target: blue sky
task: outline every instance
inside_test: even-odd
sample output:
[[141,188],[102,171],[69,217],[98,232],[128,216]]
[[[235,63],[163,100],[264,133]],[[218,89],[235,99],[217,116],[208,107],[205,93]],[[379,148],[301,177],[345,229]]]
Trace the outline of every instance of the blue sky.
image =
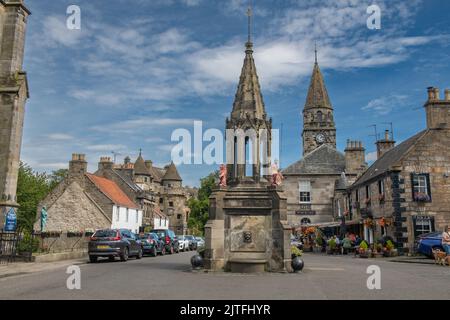
[[[86,153],[93,172],[100,156],[111,156],[111,151],[119,152],[118,162],[128,155],[135,159],[141,147],[145,157],[160,166],[170,162],[171,134],[175,128],[193,129],[193,120],[202,120],[205,128],[224,128],[226,116],[230,113],[243,60],[247,26],[246,14],[248,0],[135,0],[55,1],[27,0],[27,4],[33,14],[29,19],[24,70],[28,72],[31,97],[27,104],[22,154],[22,159],[38,171],[49,171],[66,167],[72,153]],[[378,124],[379,132],[388,128],[387,122],[394,122],[395,138],[399,142],[425,128],[424,104],[427,86],[450,88],[450,25],[448,21],[450,2],[443,0],[387,0],[383,1],[337,0],[253,0],[255,57],[267,111],[274,121],[275,128],[283,127],[281,166],[285,167],[301,158],[301,112],[305,101],[314,59],[314,41],[318,42],[320,63],[335,112],[339,149],[344,150],[347,138],[362,140],[367,148],[368,160],[373,160],[375,149],[372,124]],[[197,185],[199,179],[218,167],[203,165],[182,165],[179,170],[187,185]],[[67,30],[66,25],[66,8],[74,3],[81,8],[81,30]],[[382,16],[382,30],[369,30],[366,25],[368,5],[380,5]]]

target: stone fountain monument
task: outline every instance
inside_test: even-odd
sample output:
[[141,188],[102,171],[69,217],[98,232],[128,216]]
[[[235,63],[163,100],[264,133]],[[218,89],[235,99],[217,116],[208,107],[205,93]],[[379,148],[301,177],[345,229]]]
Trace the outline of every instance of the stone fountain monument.
[[[209,220],[205,227],[206,248],[205,253],[205,269],[213,271],[227,271],[243,273],[264,272],[291,272],[290,226],[287,221],[287,201],[280,186],[280,175],[271,162],[272,120],[267,116],[253,57],[253,46],[249,31],[249,38],[246,44],[245,59],[231,115],[226,121],[227,166],[221,166],[221,182],[210,198]],[[251,15],[249,13],[249,27]]]

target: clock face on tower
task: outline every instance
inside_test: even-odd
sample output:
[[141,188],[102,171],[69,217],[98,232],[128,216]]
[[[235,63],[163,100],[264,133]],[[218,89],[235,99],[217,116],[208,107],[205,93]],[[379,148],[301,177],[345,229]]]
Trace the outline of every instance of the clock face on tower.
[[326,138],[325,134],[321,133],[317,134],[315,138],[317,143],[320,144],[324,144],[326,142]]

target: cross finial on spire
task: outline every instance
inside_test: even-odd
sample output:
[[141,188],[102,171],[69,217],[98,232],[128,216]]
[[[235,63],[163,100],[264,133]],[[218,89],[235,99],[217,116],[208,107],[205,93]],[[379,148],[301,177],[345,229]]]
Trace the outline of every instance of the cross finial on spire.
[[251,28],[252,26],[252,11],[251,2],[249,2],[249,6],[247,11],[248,21],[248,42],[251,43],[251,36],[252,32]]
[[318,54],[317,45],[317,41],[315,41],[315,64],[319,63],[318,62]]
[[139,151],[139,156],[142,156],[142,148],[140,148]]
[[253,15],[252,4],[251,0],[249,0],[249,4],[247,12],[248,20],[248,40],[246,45],[248,50],[251,50],[253,45],[252,40],[252,17]]

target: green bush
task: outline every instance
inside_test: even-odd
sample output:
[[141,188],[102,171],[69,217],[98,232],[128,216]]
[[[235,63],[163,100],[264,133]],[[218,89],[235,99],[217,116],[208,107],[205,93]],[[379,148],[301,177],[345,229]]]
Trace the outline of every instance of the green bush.
[[303,252],[295,246],[291,246],[291,255],[295,257],[299,257],[302,256]]
[[23,236],[23,237],[18,244],[18,245],[17,249],[19,253],[34,253],[38,251],[39,247],[39,239],[35,238],[32,237],[31,233],[27,232],[25,232]]
[[335,239],[331,239],[328,241],[328,245],[331,250],[334,250],[336,247],[336,243]]
[[389,251],[393,250],[395,247],[392,241],[390,240],[388,240],[386,244],[386,249]]
[[365,250],[367,250],[369,247],[368,243],[364,240],[360,243],[360,244],[359,248]]

